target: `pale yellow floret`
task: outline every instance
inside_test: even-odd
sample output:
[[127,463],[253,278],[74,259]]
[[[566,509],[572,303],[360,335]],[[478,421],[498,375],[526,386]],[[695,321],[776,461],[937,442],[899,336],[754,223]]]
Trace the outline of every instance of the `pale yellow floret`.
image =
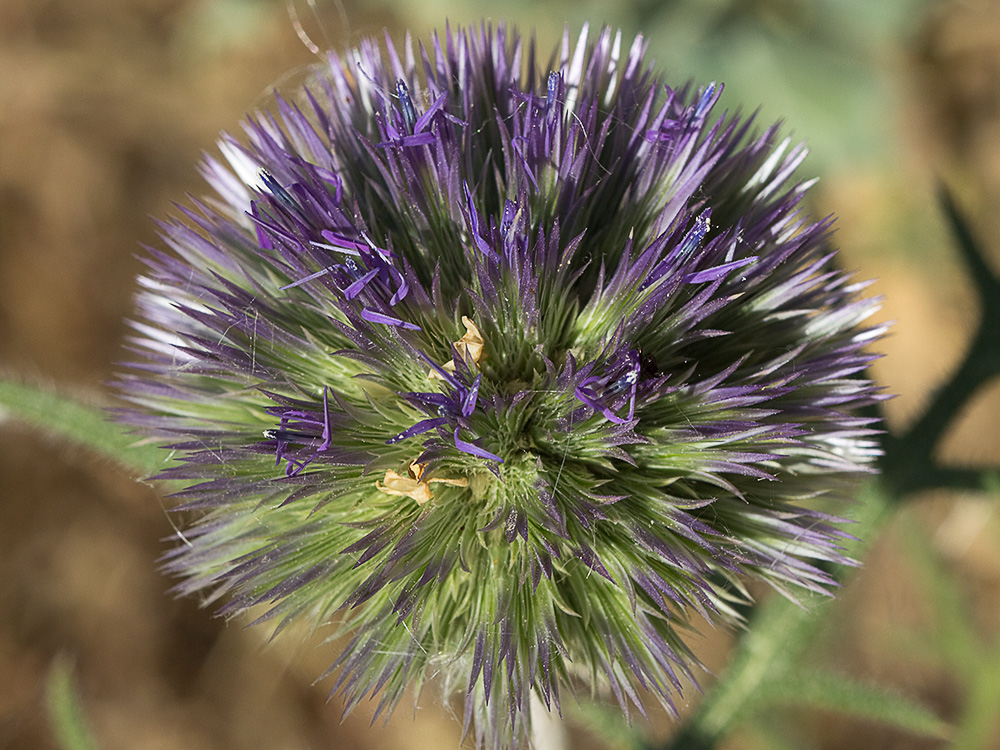
[[[478,366],[486,357],[484,349],[485,342],[479,328],[466,316],[462,316],[462,322],[466,329],[466,333],[459,341],[453,342],[456,350],[460,356],[467,362],[471,361],[474,366]],[[455,371],[455,361],[449,361],[441,368],[450,373]],[[444,379],[435,369],[429,373],[429,379]]]
[[407,468],[407,476],[401,475],[394,471],[387,471],[382,482],[376,481],[376,488],[387,494],[409,497],[415,500],[420,506],[433,499],[430,484],[435,483],[441,483],[461,487],[468,487],[468,480],[464,478],[451,478],[425,477],[425,471],[426,465],[412,461]]

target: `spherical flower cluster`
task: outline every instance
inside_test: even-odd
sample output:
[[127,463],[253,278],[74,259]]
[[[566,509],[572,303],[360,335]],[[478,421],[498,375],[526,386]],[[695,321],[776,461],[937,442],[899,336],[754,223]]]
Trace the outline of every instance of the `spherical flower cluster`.
[[391,710],[407,686],[438,677],[446,693],[463,693],[466,723],[480,744],[502,747],[525,743],[532,695],[554,710],[562,690],[584,685],[610,690],[625,707],[644,691],[669,706],[696,661],[679,634],[693,611],[711,620],[733,620],[745,579],[761,579],[783,590],[829,588],[828,563],[844,563],[836,518],[821,511],[827,498],[844,498],[875,455],[870,420],[857,412],[880,397],[862,373],[872,358],[863,350],[882,330],[862,323],[876,307],[833,262],[829,220],[813,221],[800,206],[808,184],[792,177],[805,152],[737,117],[713,114],[720,86],[668,88],[643,63],[644,43],[607,31],[565,40],[548,63],[509,29],[484,27],[434,36],[428,47],[366,41],[344,58],[332,53],[300,93],[247,122],[244,139],[223,138],[224,163],[208,157],[203,172],[215,192],[161,227],[169,251],[149,250],[135,325],[135,366],[120,379],[131,419],[180,458],[166,473],[194,519],[165,566],[183,579],[178,590],[224,601],[223,612],[334,625],[353,636],[331,669],[348,708],[369,695]]

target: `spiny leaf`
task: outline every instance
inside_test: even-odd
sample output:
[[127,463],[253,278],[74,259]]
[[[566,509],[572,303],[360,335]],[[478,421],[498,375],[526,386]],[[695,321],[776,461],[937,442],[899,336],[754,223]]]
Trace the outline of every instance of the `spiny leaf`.
[[785,680],[778,691],[784,702],[841,712],[854,716],[869,719],[894,726],[916,734],[946,738],[952,733],[952,727],[919,703],[888,688],[864,683],[843,675],[818,670],[799,673]]
[[931,538],[910,518],[903,518],[906,555],[913,566],[922,589],[929,599],[934,614],[933,635],[929,643],[947,662],[965,678],[971,678],[979,668],[985,643],[977,630],[967,601],[962,590],[933,549]]
[[169,454],[160,446],[142,442],[111,420],[106,409],[94,403],[92,397],[77,397],[38,385],[21,383],[10,379],[0,379],[0,422],[6,415],[37,428],[46,434],[82,445],[122,465],[131,472],[146,476],[164,468]]

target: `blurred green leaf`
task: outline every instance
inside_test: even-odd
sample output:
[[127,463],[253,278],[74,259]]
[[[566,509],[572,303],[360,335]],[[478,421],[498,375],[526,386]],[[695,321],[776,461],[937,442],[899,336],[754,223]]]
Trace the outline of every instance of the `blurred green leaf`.
[[963,750],[989,750],[996,747],[997,728],[1000,723],[997,708],[1000,703],[1000,644],[994,642],[991,647],[984,649],[977,663],[977,669],[965,685],[965,700],[958,724],[954,746]]
[[963,596],[963,591],[935,552],[929,535],[908,515],[904,514],[900,520],[903,531],[905,553],[924,592],[928,596],[934,620],[932,629],[927,644],[965,681],[973,678],[983,657],[984,645],[972,619],[969,607]]
[[107,410],[87,399],[41,387],[0,379],[0,415],[16,419],[31,425],[46,434],[82,445],[116,462],[137,475],[147,476],[162,470],[170,459],[168,453],[158,446],[138,440],[122,426],[113,422]]
[[1000,701],[1000,639],[981,632],[977,624],[974,611],[968,599],[969,593],[961,584],[955,572],[949,569],[936,551],[927,533],[911,520],[906,526],[907,557],[916,569],[917,577],[929,598],[934,618],[926,641],[943,659],[959,679],[964,694],[961,711],[955,729],[954,747],[964,750],[987,750],[993,747],[1000,718],[996,712]]
[[98,746],[84,712],[75,682],[72,664],[67,657],[60,655],[54,659],[49,671],[46,686],[46,696],[48,717],[59,747],[63,750],[97,750]]
[[801,671],[788,675],[774,697],[785,703],[837,711],[853,716],[873,720],[918,734],[946,739],[952,732],[952,727],[916,701],[883,687],[867,684],[842,675],[817,670],[813,671]]
[[175,51],[181,59],[196,62],[203,61],[205,57],[215,56],[240,47],[249,47],[255,44],[264,36],[273,20],[281,17],[282,3],[276,3],[269,0],[203,0],[186,5],[186,11],[181,15],[175,40]]
[[578,703],[567,703],[564,707],[568,719],[574,724],[585,729],[587,733],[600,739],[611,750],[642,750],[647,747],[644,734],[638,726],[628,721],[618,706],[593,700],[593,701],[582,700]]

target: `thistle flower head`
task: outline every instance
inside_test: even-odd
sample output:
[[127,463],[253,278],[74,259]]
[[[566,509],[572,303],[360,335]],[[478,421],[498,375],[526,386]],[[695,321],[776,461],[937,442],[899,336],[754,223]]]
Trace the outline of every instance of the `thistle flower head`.
[[695,661],[679,634],[692,611],[712,620],[731,620],[745,579],[760,579],[786,591],[831,587],[825,563],[843,563],[837,519],[819,510],[824,497],[841,498],[874,456],[870,421],[856,413],[879,397],[862,372],[872,358],[862,350],[882,329],[862,323],[875,307],[833,263],[829,221],[813,221],[800,205],[808,184],[792,177],[805,152],[737,117],[714,113],[720,86],[669,88],[643,64],[644,43],[607,30],[564,42],[548,63],[509,29],[485,27],[435,36],[427,47],[366,41],[344,57],[332,54],[300,93],[246,122],[244,139],[223,138],[222,161],[207,157],[203,172],[215,193],[161,226],[168,252],[151,249],[139,299],[135,367],[120,380],[134,420],[182,458],[164,477],[181,482],[181,508],[198,512],[165,566],[183,579],[178,590],[222,598],[227,615],[253,609],[267,618],[337,624],[353,637],[331,669],[348,708],[370,695],[390,710],[406,687],[440,674],[446,691],[463,693],[466,721],[480,744],[502,747],[524,742],[532,693],[555,709],[562,689],[585,684],[609,688],[626,709],[642,689],[669,707]]

